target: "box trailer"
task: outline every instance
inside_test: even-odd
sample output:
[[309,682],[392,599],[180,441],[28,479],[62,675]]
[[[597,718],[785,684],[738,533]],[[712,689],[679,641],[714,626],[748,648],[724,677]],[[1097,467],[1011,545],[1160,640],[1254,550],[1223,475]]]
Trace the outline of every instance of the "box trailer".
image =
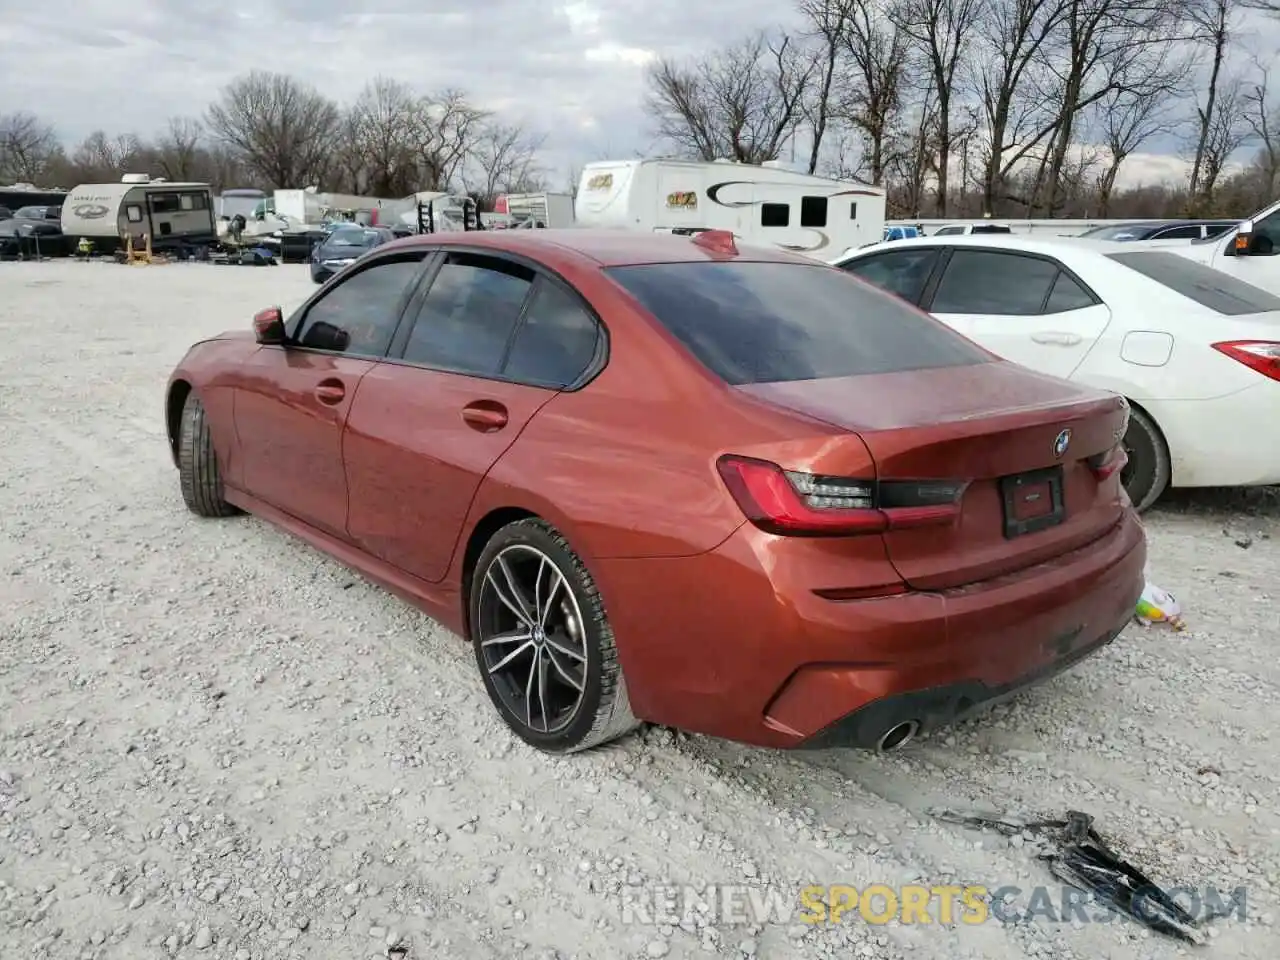
[[828,261],[847,249],[883,239],[886,193],[875,186],[814,176],[773,163],[757,166],[724,161],[705,162],[657,159],[588,163],[582,172],[574,210],[578,227],[613,227],[686,234],[712,229],[729,230],[743,244],[780,248]]
[[62,206],[61,229],[71,244],[87,237],[98,252],[109,253],[122,246],[126,237],[131,238],[135,249],[141,249],[149,236],[154,250],[213,245],[217,240],[213,199],[209,185],[202,183],[182,183],[145,179],[140,175],[127,175],[120,183],[82,184],[70,190]]

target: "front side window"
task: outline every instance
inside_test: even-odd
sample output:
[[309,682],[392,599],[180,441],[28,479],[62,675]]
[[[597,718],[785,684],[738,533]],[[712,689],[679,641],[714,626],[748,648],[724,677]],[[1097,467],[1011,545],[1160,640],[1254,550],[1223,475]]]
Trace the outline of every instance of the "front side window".
[[843,266],[844,270],[876,286],[895,294],[911,303],[918,303],[928,279],[938,258],[938,250],[934,248],[917,248],[870,256],[851,261]]
[[420,271],[425,254],[420,252],[378,262],[339,281],[307,309],[293,342],[298,346],[359,356],[379,358],[385,356],[400,317],[402,300]]

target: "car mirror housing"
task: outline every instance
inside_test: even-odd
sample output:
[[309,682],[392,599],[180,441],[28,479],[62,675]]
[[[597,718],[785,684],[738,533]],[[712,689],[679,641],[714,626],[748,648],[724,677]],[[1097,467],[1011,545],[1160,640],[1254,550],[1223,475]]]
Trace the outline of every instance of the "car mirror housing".
[[254,316],[253,323],[256,341],[260,344],[267,345],[279,345],[285,342],[285,330],[281,307],[270,307],[259,312]]

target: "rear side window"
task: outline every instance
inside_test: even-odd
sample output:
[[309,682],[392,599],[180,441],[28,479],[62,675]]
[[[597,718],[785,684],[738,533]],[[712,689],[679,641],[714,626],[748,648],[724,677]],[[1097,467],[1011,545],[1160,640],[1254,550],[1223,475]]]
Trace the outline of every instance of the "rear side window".
[[991,359],[974,344],[888,293],[860,283],[840,270],[821,265],[768,262],[695,262],[615,267],[605,271],[640,303],[710,371],[732,385],[841,377],[977,364]]
[[1096,302],[1092,294],[1084,288],[1065,272],[1059,272],[1055,281],[1045,308],[1046,315],[1092,307]]
[[1005,316],[1036,315],[1040,313],[1059,270],[1055,263],[1037,258],[992,251],[958,249],[953,252],[928,309],[933,313],[954,314],[979,314]]
[[1157,232],[1152,239],[1163,239],[1167,240],[1180,239],[1199,239],[1202,235],[1202,226],[1198,225],[1183,226],[1168,228]]
[[588,312],[579,298],[558,284],[542,278],[538,283],[534,297],[518,329],[505,366],[502,375],[519,382],[546,387],[563,388],[576,382],[595,358],[600,332],[594,317]]
[[1137,272],[1163,286],[1219,314],[1235,316],[1270,311],[1280,311],[1280,298],[1220,271],[1175,254],[1151,251],[1107,254],[1111,259]]
[[467,375],[494,376],[501,370],[509,342],[534,279],[533,272],[522,266],[497,259],[462,253],[450,254],[433,281],[419,310],[403,355],[403,360]]

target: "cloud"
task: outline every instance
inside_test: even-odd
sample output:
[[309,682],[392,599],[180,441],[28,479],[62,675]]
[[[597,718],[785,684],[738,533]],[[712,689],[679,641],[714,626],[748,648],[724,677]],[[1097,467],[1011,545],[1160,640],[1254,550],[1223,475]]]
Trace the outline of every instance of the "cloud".
[[[362,4],[324,0],[223,0],[212,3],[170,0],[42,0],[29,4],[8,3],[0,26],[0,89],[22,91],[21,106],[55,124],[64,138],[75,142],[97,128],[150,136],[160,131],[170,116],[199,115],[229,80],[255,67],[292,74],[339,101],[349,102],[375,74],[393,77],[424,91],[452,88],[465,89],[479,104],[501,110],[505,118],[546,133],[550,165],[564,171],[585,161],[655,152],[649,124],[641,109],[645,68],[656,56],[692,57],[795,17],[791,2],[772,0],[648,0],[414,0],[367,0]],[[1162,154],[1161,145],[1129,159],[1121,176],[1126,183],[1178,176],[1182,161]]]

